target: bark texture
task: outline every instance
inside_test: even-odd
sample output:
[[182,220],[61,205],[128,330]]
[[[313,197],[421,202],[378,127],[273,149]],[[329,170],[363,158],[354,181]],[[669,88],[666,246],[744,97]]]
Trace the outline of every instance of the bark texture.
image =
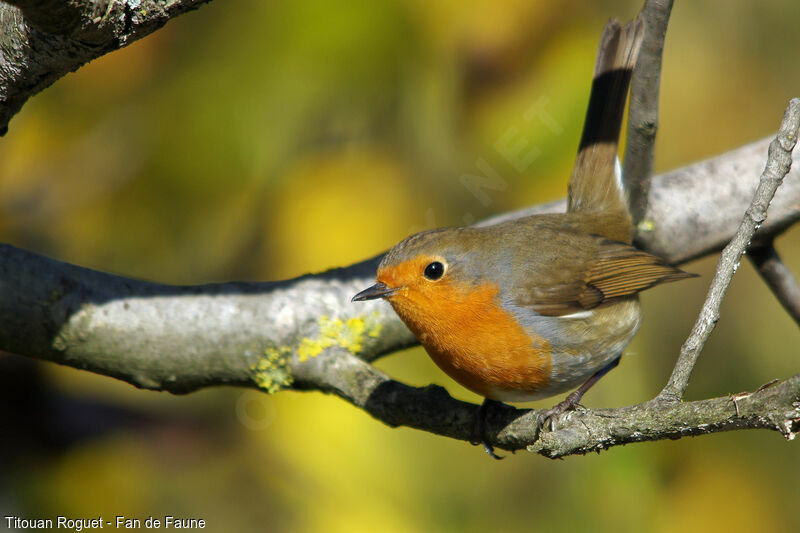
[[125,46],[159,29],[173,17],[197,8],[210,0],[102,0],[91,2],[75,0],[8,0],[0,3],[0,135],[6,134],[10,120],[29,98],[49,86],[59,78],[96,58]]

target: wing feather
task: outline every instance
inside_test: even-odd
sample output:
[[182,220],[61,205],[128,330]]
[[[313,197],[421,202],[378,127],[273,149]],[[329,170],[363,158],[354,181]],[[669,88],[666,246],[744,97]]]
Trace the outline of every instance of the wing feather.
[[600,237],[592,237],[594,246],[588,246],[594,252],[583,255],[576,281],[554,283],[549,286],[543,286],[532,279],[527,294],[521,297],[518,303],[530,308],[539,314],[551,316],[561,316],[593,308],[608,301],[632,295],[659,284],[696,276],[666,263],[663,259],[623,243],[607,240]]

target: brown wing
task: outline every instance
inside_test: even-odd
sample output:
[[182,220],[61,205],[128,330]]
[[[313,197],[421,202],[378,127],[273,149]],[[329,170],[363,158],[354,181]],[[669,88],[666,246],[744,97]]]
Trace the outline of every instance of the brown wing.
[[522,303],[540,314],[552,316],[561,316],[593,308],[609,300],[634,294],[659,284],[696,276],[696,274],[688,273],[666,263],[663,259],[625,244],[602,240],[595,253],[584,266],[582,277],[572,282],[555,284],[548,287],[534,286]]

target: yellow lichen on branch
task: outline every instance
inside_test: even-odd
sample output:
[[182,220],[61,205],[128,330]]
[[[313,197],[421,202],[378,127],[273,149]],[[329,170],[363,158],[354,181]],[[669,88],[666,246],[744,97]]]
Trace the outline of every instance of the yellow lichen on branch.
[[374,315],[354,317],[345,321],[339,318],[331,318],[325,315],[319,318],[319,335],[315,337],[305,337],[301,339],[297,352],[298,357],[301,362],[320,354],[323,350],[335,346],[343,348],[354,354],[361,353],[366,336],[375,338],[379,335],[382,325],[378,320],[378,316],[376,312]]
[[318,355],[328,348],[336,346],[347,350],[354,355],[362,352],[365,338],[377,338],[383,326],[380,322],[378,313],[344,319],[321,316],[318,321],[319,335],[300,338],[296,350],[288,345],[267,348],[261,358],[251,367],[254,384],[269,393],[273,393],[292,384],[293,380],[290,369],[291,356],[295,351],[299,361],[303,362]]
[[282,388],[291,385],[293,381],[290,370],[290,358],[292,351],[290,347],[282,346],[277,348],[273,347],[267,348],[264,352],[264,356],[250,369],[254,372],[253,380],[256,385],[270,394],[276,392]]

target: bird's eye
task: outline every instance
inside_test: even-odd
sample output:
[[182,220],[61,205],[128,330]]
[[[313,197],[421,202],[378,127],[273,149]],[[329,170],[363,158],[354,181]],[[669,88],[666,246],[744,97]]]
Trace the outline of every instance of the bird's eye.
[[435,281],[439,279],[443,276],[444,272],[444,265],[438,261],[434,261],[427,265],[424,270],[424,275],[427,279]]

